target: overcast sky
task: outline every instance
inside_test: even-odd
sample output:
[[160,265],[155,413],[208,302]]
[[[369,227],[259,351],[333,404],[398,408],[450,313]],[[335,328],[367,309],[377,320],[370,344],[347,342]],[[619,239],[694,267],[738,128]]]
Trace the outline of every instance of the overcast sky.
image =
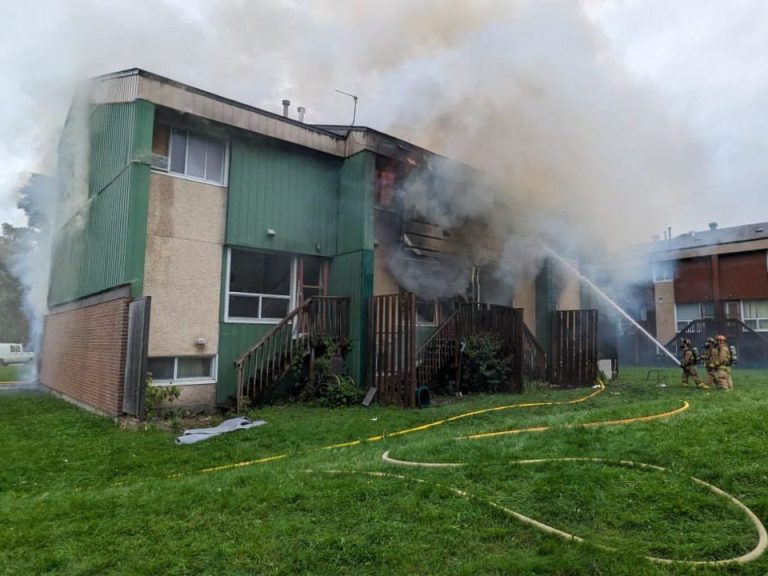
[[[353,1],[139,0],[121,3],[86,0],[2,1],[5,26],[0,41],[0,222],[24,223],[12,197],[26,171],[53,171],[57,138],[77,79],[126,68],[141,67],[234,99],[277,111],[284,96],[308,108],[307,122],[346,123],[351,117],[351,102],[333,90],[340,89],[360,94],[358,122],[460,156],[468,152],[448,139],[449,132],[489,129],[456,110],[487,104],[498,117],[515,119],[504,125],[507,138],[520,138],[513,148],[516,162],[499,154],[498,161],[519,175],[509,185],[535,189],[542,170],[557,173],[558,178],[545,178],[543,187],[568,187],[569,178],[578,181],[571,194],[587,194],[593,184],[602,196],[583,201],[588,209],[614,193],[600,219],[621,218],[647,202],[650,210],[635,217],[632,234],[646,239],[668,225],[677,233],[719,222],[721,227],[768,220],[768,125],[768,3],[761,0],[585,0],[581,3],[562,0],[425,0]],[[597,178],[554,163],[582,162],[572,153],[589,147],[584,161],[591,172],[606,172]],[[542,118],[554,118],[579,130],[558,131],[542,125]],[[502,80],[510,86],[498,91],[513,110],[489,95]],[[637,145],[637,162],[625,162]],[[532,121],[520,111],[528,106]]]

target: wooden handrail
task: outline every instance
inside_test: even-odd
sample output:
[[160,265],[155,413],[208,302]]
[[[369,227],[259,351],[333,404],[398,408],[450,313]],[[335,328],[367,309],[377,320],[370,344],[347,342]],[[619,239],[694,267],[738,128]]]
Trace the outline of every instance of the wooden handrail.
[[429,337],[419,348],[416,353],[416,372],[417,386],[428,386],[439,372],[445,367],[452,357],[455,361],[458,350],[457,312],[455,310]]
[[347,337],[349,297],[313,297],[300,304],[244,353],[240,355],[234,363],[237,375],[237,390],[236,407],[240,410],[240,401],[243,396],[253,397],[273,387],[281,377],[287,373],[295,359],[305,355],[325,337],[338,341]]

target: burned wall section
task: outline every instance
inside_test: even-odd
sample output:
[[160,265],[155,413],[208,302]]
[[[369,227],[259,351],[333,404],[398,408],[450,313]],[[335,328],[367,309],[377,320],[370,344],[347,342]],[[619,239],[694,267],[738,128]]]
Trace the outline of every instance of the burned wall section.
[[63,306],[46,315],[40,367],[40,382],[52,391],[75,403],[113,417],[121,416],[128,331],[128,309],[131,298],[122,290],[118,289],[104,295]]

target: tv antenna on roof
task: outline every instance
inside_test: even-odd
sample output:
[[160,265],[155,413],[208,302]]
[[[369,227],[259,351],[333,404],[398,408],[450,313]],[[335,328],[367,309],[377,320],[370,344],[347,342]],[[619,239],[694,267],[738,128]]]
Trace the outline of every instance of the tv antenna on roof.
[[353,117],[350,126],[354,126],[356,117],[356,111],[358,99],[358,96],[341,90],[336,89],[335,91],[341,94],[348,96],[352,98],[354,102],[353,113]]

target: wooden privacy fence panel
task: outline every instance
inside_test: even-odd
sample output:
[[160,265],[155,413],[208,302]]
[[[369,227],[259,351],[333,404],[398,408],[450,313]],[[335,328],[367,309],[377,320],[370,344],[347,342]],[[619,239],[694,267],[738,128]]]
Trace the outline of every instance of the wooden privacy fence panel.
[[511,359],[512,367],[512,375],[505,391],[522,393],[523,385],[523,373],[524,359],[523,352],[524,330],[523,313],[522,309],[516,309],[500,306],[476,303],[458,305],[457,318],[459,340],[465,340],[473,335],[486,334],[492,334],[500,339],[502,346],[502,353]]
[[593,385],[597,376],[597,365],[598,343],[597,336],[598,314],[597,310],[569,310],[565,311],[553,311],[552,316],[552,346],[549,367],[549,384],[572,387]]
[[368,380],[369,387],[376,388],[379,402],[384,405],[415,406],[416,372],[416,299],[413,293],[376,296],[369,298],[368,319],[367,358]]
[[523,374],[526,379],[530,381],[546,381],[547,377],[547,360],[545,350],[537,340],[527,325],[523,324],[523,356],[524,360],[523,365]]
[[123,412],[141,419],[144,419],[144,404],[147,375],[147,362],[150,318],[151,298],[147,296],[134,300],[129,304],[128,313],[128,331],[123,400]]

